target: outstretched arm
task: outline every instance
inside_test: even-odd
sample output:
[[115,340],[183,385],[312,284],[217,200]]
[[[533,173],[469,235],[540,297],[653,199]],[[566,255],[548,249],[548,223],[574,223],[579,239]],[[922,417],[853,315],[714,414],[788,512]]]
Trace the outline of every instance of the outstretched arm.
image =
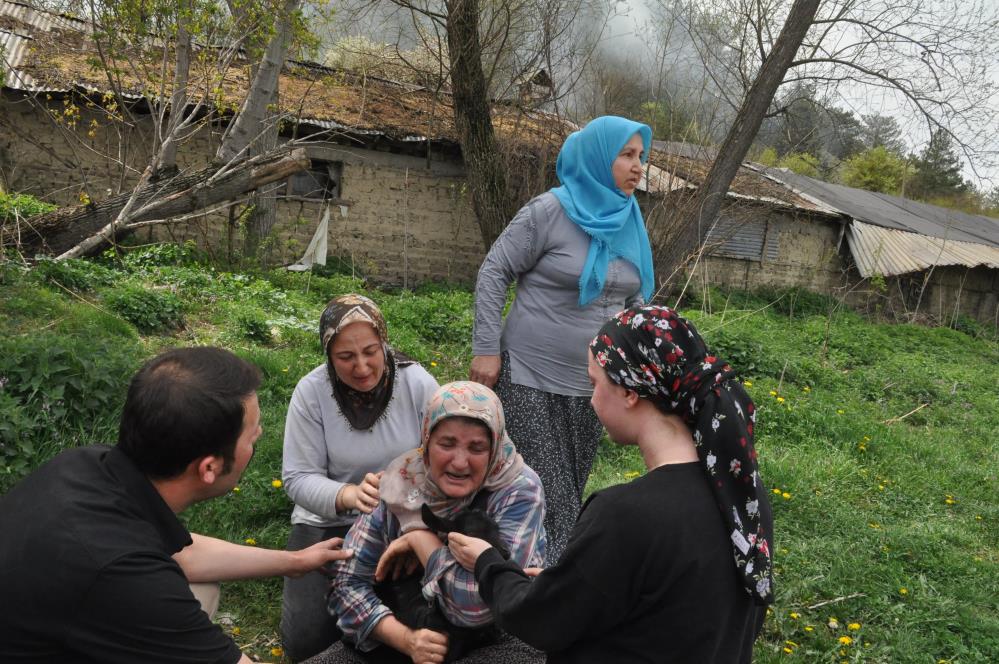
[[235,544],[219,539],[192,533],[192,543],[173,556],[189,581],[193,583],[225,581],[274,576],[300,576],[335,561],[347,559],[352,555],[351,551],[341,549],[342,542],[341,538],[332,538],[298,551],[275,550]]

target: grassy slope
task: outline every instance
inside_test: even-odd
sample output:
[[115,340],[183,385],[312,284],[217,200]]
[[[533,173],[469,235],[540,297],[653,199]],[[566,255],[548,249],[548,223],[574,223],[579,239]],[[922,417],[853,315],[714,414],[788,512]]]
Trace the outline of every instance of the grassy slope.
[[[825,301],[798,302],[792,313],[788,297],[760,311],[769,301],[737,295],[712,314],[709,306],[686,312],[714,348],[740,370],[760,408],[758,446],[776,517],[778,599],[757,647],[757,661],[999,662],[999,482],[996,475],[999,464],[999,351],[996,344],[944,329],[872,324],[842,310],[828,317]],[[184,263],[185,256],[152,253],[108,270],[85,263],[24,273],[7,264],[0,275],[0,379],[12,380],[0,392],[0,435],[5,417],[34,432],[0,448],[0,490],[63,446],[91,440],[112,440],[124,380],[143,358],[165,346],[195,343],[223,344],[260,365],[266,378],[260,395],[265,432],[238,492],[194,508],[184,516],[192,529],[237,541],[254,540],[259,546],[282,547],[291,503],[272,482],[279,477],[284,410],[297,378],[321,361],[313,330],[324,302],[332,295],[363,287],[345,276],[314,277],[277,272],[251,276],[206,271],[197,267],[158,267],[157,262]],[[472,296],[466,291],[446,289],[372,294],[386,312],[393,341],[443,381],[462,377],[469,358]],[[247,649],[271,660],[280,608],[279,580],[228,584],[221,606]],[[186,326],[178,332],[142,335],[107,307],[128,283],[174,294],[183,304]],[[589,490],[627,480],[644,470],[637,451],[603,443]],[[47,388],[66,382],[68,393],[55,410],[97,394],[95,404],[82,404],[62,418],[40,409]],[[44,374],[34,390],[16,388],[27,376]]]

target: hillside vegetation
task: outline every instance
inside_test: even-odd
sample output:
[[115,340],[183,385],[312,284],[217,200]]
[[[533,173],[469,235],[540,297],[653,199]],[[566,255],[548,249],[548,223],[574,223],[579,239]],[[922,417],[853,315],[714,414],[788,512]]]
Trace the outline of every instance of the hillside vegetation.
[[[775,513],[777,599],[757,648],[757,662],[999,662],[999,349],[995,340],[949,329],[872,323],[820,297],[799,292],[748,294],[715,292],[685,311],[718,354],[734,364],[759,407],[758,446]],[[38,263],[32,269],[9,259],[0,263],[0,492],[64,447],[115,440],[118,413],[128,378],[141,362],[167,346],[217,343],[256,363],[265,374],[260,396],[264,431],[256,455],[236,491],[190,510],[184,517],[192,530],[258,546],[283,547],[291,506],[279,484],[285,406],[298,379],[322,361],[316,331],[319,314],[329,297],[350,291],[366,292],[384,308],[392,342],[443,381],[464,377],[470,357],[473,294],[463,289],[430,286],[413,292],[372,290],[362,280],[336,274],[297,274],[279,270],[251,273],[230,272],[199,263],[193,249],[164,244],[130,252],[122,259]],[[229,584],[224,589],[220,620],[246,650],[269,662],[282,659],[277,631],[281,583],[277,579]],[[644,471],[638,451],[603,442],[589,490],[630,480]]]

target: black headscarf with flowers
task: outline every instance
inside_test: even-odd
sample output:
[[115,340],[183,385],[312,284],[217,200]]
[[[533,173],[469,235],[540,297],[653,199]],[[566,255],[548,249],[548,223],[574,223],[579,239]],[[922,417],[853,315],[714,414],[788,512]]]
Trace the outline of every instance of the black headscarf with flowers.
[[769,506],[759,473],[753,435],[756,414],[754,404],[728,364],[709,354],[704,342],[693,326],[670,308],[656,306],[640,306],[623,311],[604,324],[590,346],[593,356],[612,381],[651,401],[663,412],[680,416],[691,429],[698,455],[729,531],[734,551],[735,562],[747,591],[758,605],[773,602],[771,551],[773,534],[766,531],[760,512],[770,515]]

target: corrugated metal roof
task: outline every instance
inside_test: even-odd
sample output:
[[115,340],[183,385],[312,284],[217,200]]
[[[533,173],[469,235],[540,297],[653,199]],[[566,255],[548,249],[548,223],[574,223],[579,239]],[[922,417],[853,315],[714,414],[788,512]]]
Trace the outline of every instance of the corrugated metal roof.
[[847,240],[858,270],[864,278],[877,274],[889,276],[921,271],[933,266],[960,265],[971,267],[984,266],[999,269],[999,247],[951,239],[934,237],[913,232],[887,228],[854,220],[847,230]]
[[857,220],[875,226],[955,241],[999,247],[999,221],[985,216],[975,215],[892,196],[820,181],[780,169],[768,169],[768,174],[809,195],[842,211]]

